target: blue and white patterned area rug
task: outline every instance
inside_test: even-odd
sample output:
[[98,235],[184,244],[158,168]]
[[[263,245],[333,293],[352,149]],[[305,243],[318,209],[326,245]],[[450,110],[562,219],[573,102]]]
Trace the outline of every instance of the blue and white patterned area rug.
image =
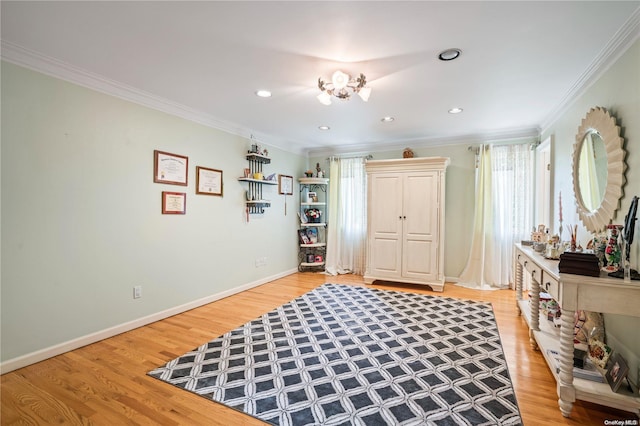
[[326,284],[147,373],[151,376],[276,425],[517,425],[522,423],[503,352],[491,304],[442,297],[345,285]]

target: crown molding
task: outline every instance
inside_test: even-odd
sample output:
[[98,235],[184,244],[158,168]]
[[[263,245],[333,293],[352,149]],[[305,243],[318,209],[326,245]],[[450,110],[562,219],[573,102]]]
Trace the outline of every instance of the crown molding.
[[19,45],[2,39],[0,58],[5,61],[56,78],[146,107],[156,110],[215,129],[248,139],[252,136],[257,137],[263,144],[272,146],[299,155],[303,154],[302,149],[296,150],[296,145],[287,143],[271,136],[257,133],[235,123],[220,120],[210,115],[186,106],[104,77],[59,60],[23,47]]
[[602,50],[585,71],[564,96],[562,100],[555,109],[550,112],[541,124],[542,133],[547,132],[557,119],[567,112],[570,106],[590,88],[640,37],[640,6],[630,16],[629,18]]
[[409,144],[413,148],[429,148],[447,146],[502,142],[530,142],[539,140],[540,128],[521,128],[519,129],[512,129],[493,132],[442,138],[423,138],[407,139],[383,144],[372,142],[360,144],[344,145],[340,145],[333,147],[325,147],[318,149],[312,149],[307,150],[308,157],[340,155],[365,154],[405,149]]

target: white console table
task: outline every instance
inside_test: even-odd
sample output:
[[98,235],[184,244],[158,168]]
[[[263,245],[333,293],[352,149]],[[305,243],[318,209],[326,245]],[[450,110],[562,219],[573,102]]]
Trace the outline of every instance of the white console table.
[[[640,416],[640,397],[622,387],[614,394],[607,383],[600,383],[573,377],[574,323],[574,312],[580,310],[633,316],[640,317],[640,283],[636,281],[626,283],[621,279],[610,278],[603,274],[599,277],[595,277],[558,273],[558,260],[548,260],[528,247],[516,243],[514,253],[514,269],[518,312],[524,316],[530,329],[530,341],[534,349],[540,349],[556,380],[560,410],[565,417],[569,417],[575,400],[583,400],[632,412]],[[561,326],[559,330],[551,325],[546,319],[540,320],[539,303],[539,295],[541,291],[547,292],[557,301],[561,308]],[[522,293],[524,271],[531,276],[531,296],[529,300],[523,300]],[[553,361],[547,352],[548,348],[560,352],[560,372],[557,373]]]

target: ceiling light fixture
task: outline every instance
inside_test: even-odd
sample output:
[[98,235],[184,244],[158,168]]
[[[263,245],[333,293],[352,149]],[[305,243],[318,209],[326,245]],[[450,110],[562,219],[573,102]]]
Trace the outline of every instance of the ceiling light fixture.
[[367,102],[371,93],[371,88],[366,87],[366,77],[361,72],[358,78],[351,78],[351,76],[341,71],[337,71],[333,74],[330,82],[325,82],[321,76],[318,80],[318,88],[322,91],[316,98],[324,105],[331,105],[331,97],[334,96],[343,100],[349,100],[352,94],[358,94],[363,101]]
[[263,98],[267,98],[272,96],[272,94],[270,91],[266,90],[258,90],[254,93],[258,96]]
[[330,127],[325,125],[324,125],[317,127],[320,129],[318,130],[325,131],[330,130]]
[[457,114],[462,112],[464,110],[461,108],[455,107],[450,109],[447,111],[451,114]]
[[386,116],[381,119],[382,122],[392,122],[396,119],[395,118],[390,116]]
[[459,57],[461,53],[461,50],[456,48],[450,48],[452,49],[447,49],[441,52],[438,56],[439,59],[443,61],[450,61],[455,59]]

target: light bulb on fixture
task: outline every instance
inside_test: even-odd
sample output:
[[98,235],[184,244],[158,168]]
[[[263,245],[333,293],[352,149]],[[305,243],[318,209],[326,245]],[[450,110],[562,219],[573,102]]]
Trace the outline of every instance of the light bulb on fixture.
[[365,75],[361,73],[358,78],[351,78],[350,75],[338,70],[332,74],[331,82],[326,82],[320,77],[318,80],[318,88],[322,91],[317,97],[318,101],[324,105],[331,105],[331,97],[334,96],[340,99],[349,100],[352,94],[358,94],[363,101],[367,102],[371,93],[371,88],[366,86],[366,79]]
[[340,90],[347,86],[349,82],[350,78],[350,76],[338,70],[332,75],[332,82],[335,88],[335,89]]

